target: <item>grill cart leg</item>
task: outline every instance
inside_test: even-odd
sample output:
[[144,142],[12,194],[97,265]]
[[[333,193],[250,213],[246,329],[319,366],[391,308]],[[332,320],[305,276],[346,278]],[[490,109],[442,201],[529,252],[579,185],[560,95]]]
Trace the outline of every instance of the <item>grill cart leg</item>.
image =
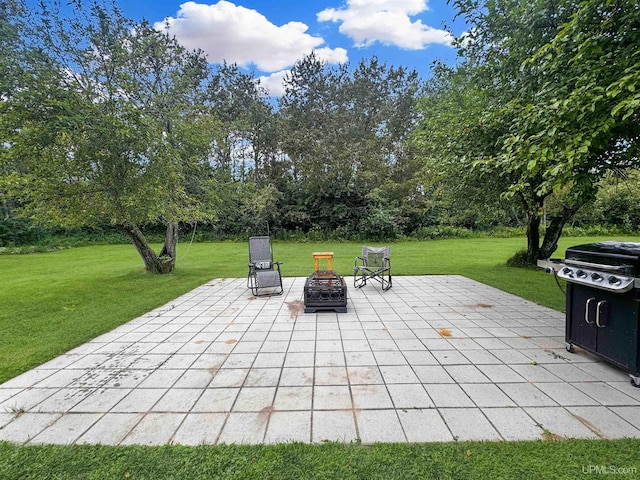
[[640,388],[640,377],[636,376],[630,374],[631,384],[635,387]]
[[567,342],[565,345],[565,348],[567,352],[574,353],[575,349],[574,350],[574,345],[571,343]]

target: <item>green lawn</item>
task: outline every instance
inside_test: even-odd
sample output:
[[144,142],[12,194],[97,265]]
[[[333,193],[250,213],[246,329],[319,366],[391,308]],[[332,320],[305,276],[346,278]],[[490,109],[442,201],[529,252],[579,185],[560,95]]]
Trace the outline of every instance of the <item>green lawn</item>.
[[[0,478],[373,478],[584,478],[582,467],[594,466],[640,467],[638,454],[628,455],[629,450],[639,451],[640,441],[597,441],[429,444],[425,445],[299,445],[240,447],[231,446],[188,448],[173,446],[159,448],[78,446],[74,447],[30,446],[26,447],[0,443]],[[0,256],[0,383],[13,377],[165,303],[213,278],[244,277],[247,271],[247,243],[221,243],[179,244],[177,270],[167,277],[144,274],[141,261],[132,246],[92,246],[42,254]],[[538,269],[517,269],[505,267],[506,259],[525,246],[522,238],[503,239],[482,238],[393,243],[391,247],[393,275],[456,274],[465,276],[559,310],[563,310],[564,298],[552,278]],[[354,260],[362,245],[358,243],[294,243],[274,242],[275,259],[284,262],[282,268],[284,276],[307,276],[313,269],[312,251],[329,251],[335,252],[334,269],[344,275],[351,275]],[[557,257],[570,245],[600,240],[596,238],[563,238]]]
[[[467,480],[532,479],[639,478],[640,464],[637,453],[640,443],[635,440],[575,440],[558,442],[470,442],[415,444],[382,444],[368,445],[331,443],[316,445],[293,443],[267,446],[263,445],[247,446],[228,445],[188,447],[176,446],[150,447],[64,446],[17,446],[0,442],[0,479],[139,480],[284,479],[360,479],[364,480],[421,479],[454,479]],[[610,472],[612,466],[615,474],[594,475],[595,467]]]

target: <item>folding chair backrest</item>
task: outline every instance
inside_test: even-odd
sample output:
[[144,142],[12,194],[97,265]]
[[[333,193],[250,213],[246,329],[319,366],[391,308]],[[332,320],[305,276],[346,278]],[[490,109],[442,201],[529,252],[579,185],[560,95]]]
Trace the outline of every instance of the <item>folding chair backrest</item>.
[[366,267],[370,268],[386,268],[390,257],[390,247],[374,247],[364,246],[362,250],[362,258]]
[[[270,239],[268,236],[261,236],[257,237],[249,237],[249,260],[251,263],[255,263],[258,268],[270,268],[271,264],[273,260]],[[264,262],[264,265],[257,266],[259,262]]]

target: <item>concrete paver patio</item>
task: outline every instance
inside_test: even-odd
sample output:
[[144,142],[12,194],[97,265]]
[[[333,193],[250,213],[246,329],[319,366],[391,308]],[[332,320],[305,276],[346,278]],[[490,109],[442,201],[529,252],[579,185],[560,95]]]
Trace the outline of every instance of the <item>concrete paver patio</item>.
[[376,284],[349,290],[348,313],[303,314],[302,295],[305,278],[284,278],[285,294],[279,297],[252,297],[243,279],[216,279],[41,366],[0,385],[0,439],[19,443],[187,444],[361,441],[365,443],[537,439],[553,436],[580,438],[640,437],[640,390],[631,386],[625,373],[584,352],[570,354],[564,350],[564,315],[461,276],[395,276],[393,289],[383,293]]

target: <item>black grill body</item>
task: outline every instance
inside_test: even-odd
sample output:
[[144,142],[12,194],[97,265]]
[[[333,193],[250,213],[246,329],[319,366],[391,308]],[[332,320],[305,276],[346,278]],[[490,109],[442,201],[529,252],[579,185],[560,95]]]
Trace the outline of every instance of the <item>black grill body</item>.
[[640,302],[636,279],[640,270],[640,243],[610,242],[600,242],[576,246],[566,249],[566,257],[558,273],[567,283],[566,308],[566,342],[568,351],[572,351],[574,345],[593,353],[627,371],[630,375],[634,386],[640,386],[640,337],[639,333],[640,317]]

